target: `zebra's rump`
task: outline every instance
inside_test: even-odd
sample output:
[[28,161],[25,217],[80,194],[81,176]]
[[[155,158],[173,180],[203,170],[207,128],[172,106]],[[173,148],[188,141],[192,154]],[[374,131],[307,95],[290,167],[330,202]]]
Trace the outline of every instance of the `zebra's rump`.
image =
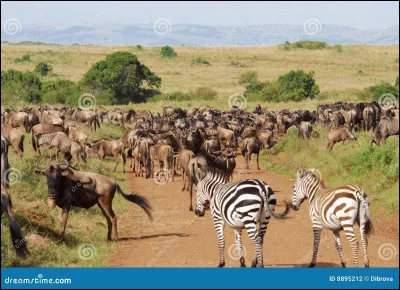
[[[254,223],[259,221],[262,216],[265,216],[266,212],[264,209],[266,195],[271,204],[276,204],[275,196],[268,191],[264,192],[265,191],[261,183],[263,181],[252,179],[254,180],[246,180],[232,184],[226,184],[223,190],[219,191],[224,195],[215,194],[214,205],[217,209],[222,209],[220,212],[226,224],[237,229],[243,227],[248,223]],[[267,188],[269,187],[264,182],[263,184]]]
[[329,229],[334,230],[340,229],[344,226],[351,226],[355,224],[358,216],[360,201],[357,195],[363,191],[355,186],[351,185],[347,185],[330,190],[325,193],[324,197],[320,201],[320,205],[319,207],[321,215],[321,221],[324,226]]

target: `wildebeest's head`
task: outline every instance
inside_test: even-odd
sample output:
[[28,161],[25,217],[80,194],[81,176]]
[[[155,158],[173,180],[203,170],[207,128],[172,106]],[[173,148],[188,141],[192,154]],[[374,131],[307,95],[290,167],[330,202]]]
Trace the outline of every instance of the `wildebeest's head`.
[[55,207],[55,200],[62,200],[65,189],[66,184],[65,183],[65,176],[67,176],[69,172],[68,171],[69,163],[63,164],[51,165],[47,167],[40,166],[37,160],[36,165],[35,174],[41,174],[46,176],[48,189],[48,201],[51,208]]

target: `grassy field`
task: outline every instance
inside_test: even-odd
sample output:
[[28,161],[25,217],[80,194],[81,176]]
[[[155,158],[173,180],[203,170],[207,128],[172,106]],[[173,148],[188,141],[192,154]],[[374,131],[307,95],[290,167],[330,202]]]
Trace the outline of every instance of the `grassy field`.
[[[214,89],[218,94],[217,98],[213,101],[193,102],[188,101],[177,103],[180,107],[185,108],[202,105],[223,109],[229,109],[228,99],[231,95],[244,93],[244,87],[238,84],[238,79],[240,74],[247,71],[256,71],[260,80],[274,80],[291,70],[297,70],[314,71],[316,81],[322,92],[328,94],[328,99],[323,102],[334,102],[340,100],[357,101],[356,92],[361,89],[378,83],[382,81],[393,83],[398,74],[399,66],[399,45],[381,46],[351,45],[343,47],[343,52],[339,53],[336,49],[328,48],[317,50],[296,50],[286,51],[280,46],[256,47],[189,47],[183,46],[173,47],[179,57],[172,59],[160,59],[160,47],[143,47],[143,51],[133,46],[112,47],[96,46],[33,46],[1,44],[1,70],[14,69],[22,71],[32,71],[38,62],[48,62],[53,68],[53,72],[42,79],[49,80],[58,78],[79,81],[95,62],[105,59],[106,55],[118,51],[128,51],[138,56],[139,60],[162,78],[161,92],[166,93],[176,91],[188,92],[199,87],[206,87]],[[261,104],[273,110],[284,108],[295,109],[295,108],[314,109],[319,101],[313,101]],[[166,102],[156,105],[152,103],[130,105],[138,109],[150,109],[155,108],[160,111]],[[207,60],[211,65],[194,64],[193,60],[198,57]],[[31,61],[15,63],[15,58],[20,58],[29,53]],[[256,103],[247,103],[248,107],[253,108]]]
[[[46,203],[47,195],[46,177],[34,173],[35,163],[38,157],[32,148],[30,135],[27,134],[24,144],[25,152],[22,160],[16,156],[11,148],[9,156],[12,175],[9,192],[11,196],[16,219],[22,227],[26,237],[32,234],[39,235],[44,238],[47,245],[29,247],[32,255],[26,260],[18,259],[12,249],[6,218],[2,219],[1,260],[2,267],[22,266],[27,267],[61,267],[74,264],[86,267],[101,266],[108,257],[109,251],[117,245],[117,243],[107,242],[107,223],[97,205],[88,210],[76,208],[72,209],[69,216],[66,231],[66,241],[59,240],[58,236],[60,232],[59,209],[49,210]],[[91,157],[83,170],[104,174],[118,181],[125,192],[131,193],[125,185],[126,175],[122,173],[122,167],[118,167],[116,175],[113,173],[114,159],[106,159],[101,168],[99,168],[99,160]],[[101,138],[116,138],[122,135],[121,129],[113,125],[105,125],[95,133],[86,132],[91,140]],[[113,208],[117,216],[122,214],[129,203],[116,193],[113,204]]]
[[382,214],[386,217],[398,215],[399,209],[399,138],[396,136],[388,138],[386,146],[371,146],[371,133],[365,132],[355,133],[358,139],[357,141],[348,141],[344,144],[338,143],[334,146],[332,151],[327,151],[327,137],[328,133],[326,129],[318,125],[314,128],[313,137],[309,140],[300,139],[297,135],[297,130],[293,130],[273,147],[267,155],[265,151],[260,159],[266,170],[282,174],[295,181],[297,168],[313,168],[318,169],[327,187],[333,187],[348,184],[355,184],[363,188],[372,201],[371,207],[373,212]]

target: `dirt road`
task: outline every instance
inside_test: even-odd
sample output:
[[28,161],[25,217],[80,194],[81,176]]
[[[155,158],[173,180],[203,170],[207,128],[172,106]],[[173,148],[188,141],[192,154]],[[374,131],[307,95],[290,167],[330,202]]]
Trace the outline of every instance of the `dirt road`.
[[[119,236],[121,240],[113,252],[106,266],[117,267],[216,267],[218,263],[218,256],[217,239],[209,210],[204,217],[196,217],[194,212],[189,212],[188,205],[189,200],[188,193],[181,192],[182,182],[182,176],[175,176],[175,181],[162,185],[156,184],[153,179],[136,178],[133,174],[127,172],[130,188],[133,192],[145,195],[151,202],[154,209],[154,221],[150,222],[142,210],[134,204],[129,204],[126,214],[119,214],[118,227]],[[267,230],[264,243],[264,267],[305,267],[311,262],[313,236],[307,201],[298,212],[291,211],[286,219],[282,220],[272,219]],[[369,237],[369,248],[370,266],[375,267],[398,267],[398,219],[383,222],[377,218],[374,222],[375,228],[375,234]],[[251,164],[251,170],[244,170],[243,157],[237,156],[237,166],[234,177],[235,181],[250,178],[258,178],[267,182],[275,190],[278,200],[278,205],[285,198],[292,199],[292,182],[277,174],[254,169],[256,164]],[[333,233],[325,230],[322,234],[316,267],[340,267],[338,254],[334,245]],[[238,267],[239,263],[234,246],[234,233],[231,228],[225,227],[225,241],[226,267]],[[245,250],[246,265],[250,267],[254,250],[247,233],[243,230],[243,243]],[[342,242],[348,266],[351,266],[351,249],[343,233]],[[363,266],[362,255],[360,255],[359,265]],[[281,212],[284,207],[278,207],[276,211]],[[195,196],[193,201],[195,206]]]

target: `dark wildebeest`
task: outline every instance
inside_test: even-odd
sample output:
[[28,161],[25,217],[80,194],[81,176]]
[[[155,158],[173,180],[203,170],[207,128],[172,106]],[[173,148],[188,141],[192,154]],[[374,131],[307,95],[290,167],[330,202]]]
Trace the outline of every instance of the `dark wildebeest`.
[[5,215],[6,214],[10,231],[11,241],[14,249],[18,257],[25,259],[30,253],[27,247],[25,238],[18,224],[14,218],[12,212],[12,203],[11,198],[2,185],[1,186],[1,217],[5,211]]
[[388,117],[383,117],[379,123],[374,137],[373,138],[372,142],[373,144],[382,145],[386,144],[386,139],[390,136],[395,135],[399,135],[399,119],[398,115],[392,118]]
[[39,165],[39,160],[36,163],[36,173],[46,176],[48,188],[48,198],[51,202],[49,204],[53,209],[56,205],[62,209],[60,218],[61,224],[61,237],[64,238],[67,221],[69,212],[72,206],[88,209],[97,204],[100,208],[107,221],[108,229],[107,240],[118,241],[117,224],[117,218],[112,208],[112,203],[116,190],[127,200],[140,206],[146,213],[151,220],[152,218],[151,212],[152,210],[150,204],[146,198],[138,194],[125,194],[117,183],[108,177],[103,175],[89,172],[78,171],[68,166],[68,164],[59,164],[55,166],[51,165],[47,167],[43,167]]
[[346,140],[357,140],[357,139],[350,131],[347,127],[342,127],[328,134],[328,143],[327,148],[331,151],[335,143],[342,141],[343,143],[343,145]]
[[195,181],[197,169],[199,168],[204,172],[206,172],[208,168],[207,162],[204,156],[200,155],[202,156],[195,157],[189,160],[188,169],[186,172],[189,183],[188,187],[190,202],[189,211],[193,211],[192,199],[193,193],[193,185]]
[[364,129],[365,131],[369,131],[371,128],[374,132],[376,126],[377,112],[377,110],[373,104],[370,104],[364,108],[363,115],[364,125]]
[[[158,161],[159,163],[159,169],[167,170],[169,173],[172,168],[172,162],[173,156],[172,147],[168,145],[160,143],[157,143],[149,148],[150,156],[152,163],[152,172],[154,172],[155,162]],[[174,181],[174,175],[172,171],[172,181]]]
[[100,161],[100,168],[104,160],[105,156],[113,156],[115,160],[116,164],[114,168],[114,172],[116,172],[117,167],[120,161],[119,156],[123,157],[122,158],[123,164],[123,173],[125,173],[125,169],[126,157],[124,150],[124,145],[122,141],[118,140],[112,140],[100,139],[102,140],[97,140],[90,143],[90,147],[86,147],[85,151],[87,155],[95,156],[99,157]]
[[257,158],[257,166],[258,170],[260,170],[259,163],[259,154],[262,147],[262,143],[259,141],[257,137],[249,137],[244,140],[242,146],[242,154],[245,158],[246,162],[246,167],[248,170],[249,166],[249,161],[251,160],[251,156],[252,154],[256,154]]

